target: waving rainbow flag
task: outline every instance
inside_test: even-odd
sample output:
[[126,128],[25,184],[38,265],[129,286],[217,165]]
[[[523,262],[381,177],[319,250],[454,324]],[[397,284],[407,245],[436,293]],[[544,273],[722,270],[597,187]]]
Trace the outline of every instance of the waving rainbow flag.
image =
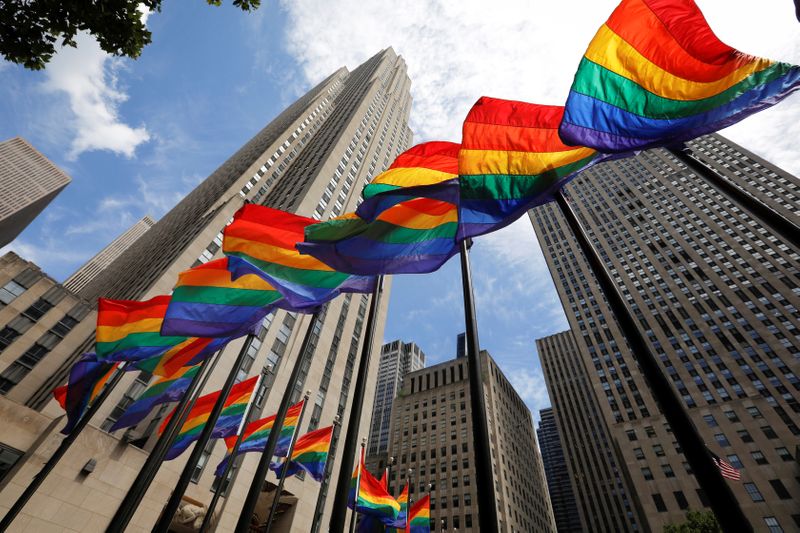
[[67,422],[61,433],[66,435],[70,433],[86,410],[88,406],[99,394],[118,366],[118,363],[103,361],[98,361],[95,353],[87,353],[74,363],[70,371],[67,385],[61,386],[53,390],[54,397],[66,412]]
[[[244,435],[236,455],[251,452],[261,452],[265,449],[268,437],[273,426],[276,414],[250,423],[244,429]],[[288,409],[275,451],[276,456],[285,456],[287,452],[301,413],[303,408],[304,399]],[[224,473],[227,463],[230,459],[237,439],[237,435],[232,435],[225,438],[227,449],[226,457],[217,465],[215,476],[220,476]]]
[[[350,493],[347,507],[353,509],[355,500],[355,511],[367,515],[377,517],[384,525],[391,525],[397,518],[400,511],[400,505],[388,492],[381,482],[372,475],[366,468],[362,457],[359,465],[354,472],[351,481]],[[356,486],[358,482],[358,495],[355,499]]]
[[188,335],[198,337],[235,337],[246,333],[272,310],[272,305],[281,298],[280,293],[258,275],[256,268],[235,256],[211,261],[180,273],[165,314],[161,330],[162,335]]
[[[229,437],[237,431],[247,407],[259,376],[255,376],[233,386],[225,402],[221,413],[215,425],[211,438],[220,438]],[[188,416],[175,440],[166,455],[165,460],[170,460],[176,458],[192,444],[200,435],[221,392],[221,390],[198,398]],[[164,420],[158,430],[159,435],[163,433],[171,417],[175,415],[174,410]]]
[[200,370],[199,366],[180,368],[174,375],[167,377],[161,377],[146,389],[142,393],[133,403],[129,405],[109,430],[111,432],[136,425],[144,419],[156,405],[178,401],[186,391],[194,378]]
[[606,152],[622,152],[679,143],[729,126],[754,113],[773,105],[800,88],[800,67],[747,55],[721,42],[712,31],[693,0],[623,0],[594,37],[579,65],[567,102],[560,133],[565,143],[588,146]]
[[410,533],[430,533],[430,495],[427,495],[413,504],[410,511],[410,517],[408,527],[406,531]]
[[373,292],[377,278],[370,276],[356,276],[338,272],[312,256],[299,254],[295,245],[303,241],[305,228],[318,222],[312,219],[253,204],[246,204],[234,216],[234,221],[224,229],[223,251],[227,256],[239,256],[259,269],[262,276],[282,294],[292,308],[299,310],[314,308],[332,299],[342,292]]
[[132,366],[136,369],[142,370],[161,377],[173,376],[180,368],[193,366],[223,348],[232,339],[228,338],[213,339],[192,337],[171,348],[162,355],[157,356],[135,362]]
[[564,145],[558,135],[558,128],[564,111],[564,107],[540,105],[486,97],[481,97],[464,120],[462,144],[459,154],[460,212],[459,238],[464,238],[484,234],[506,226],[521,216],[529,209],[551,200],[553,192],[562,186],[579,171],[600,160],[600,156],[594,149]]
[[[308,433],[299,438],[295,444],[285,475],[287,477],[294,475],[302,470],[308,472],[312,478],[320,483],[323,479],[333,431],[333,426],[328,426]],[[271,465],[274,472],[279,473],[284,463]]]
[[387,533],[398,533],[406,531],[408,515],[408,497],[409,485],[407,483],[398,497],[397,501],[400,506],[400,511],[397,518],[387,529]]

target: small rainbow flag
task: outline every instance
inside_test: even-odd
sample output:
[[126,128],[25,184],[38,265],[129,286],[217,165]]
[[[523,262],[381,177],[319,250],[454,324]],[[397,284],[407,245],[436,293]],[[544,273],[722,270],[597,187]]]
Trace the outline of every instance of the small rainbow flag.
[[720,42],[693,0],[623,0],[596,34],[579,64],[566,105],[566,111],[560,129],[561,138],[568,144],[588,146],[606,152],[623,152],[679,143],[729,126],[754,113],[773,105],[800,88],[800,67],[748,55]]
[[[261,452],[265,449],[268,437],[273,426],[276,415],[274,415],[248,423],[244,431],[243,437],[236,455],[251,452]],[[275,451],[276,456],[285,456],[293,436],[303,408],[304,400],[302,400],[288,409]],[[225,457],[216,468],[216,476],[222,475],[230,458],[237,439],[237,435],[232,435],[225,438],[227,453]]]
[[[292,476],[302,470],[308,472],[312,478],[319,482],[323,480],[333,430],[333,426],[329,426],[308,433],[299,438],[295,444],[285,477]],[[283,463],[270,466],[278,474]]]
[[97,359],[119,361],[136,361],[160,355],[187,340],[186,336],[162,336],[160,333],[164,316],[170,301],[170,296],[158,296],[143,302],[99,298],[96,337]]
[[234,216],[234,221],[224,229],[223,251],[227,256],[239,256],[259,269],[261,275],[283,295],[289,306],[297,310],[314,308],[332,299],[342,292],[373,292],[377,278],[370,276],[356,276],[338,272],[315,258],[307,255],[301,255],[296,248],[296,244],[303,241],[305,228],[318,221],[289,213],[253,204],[245,204]]
[[407,483],[398,497],[397,501],[400,506],[400,511],[397,518],[387,529],[387,533],[396,533],[405,532],[406,530],[408,514],[408,497],[409,485]]
[[200,366],[179,368],[174,375],[167,377],[161,377],[146,389],[142,393],[133,403],[129,405],[109,430],[111,432],[136,425],[144,419],[156,405],[178,401],[186,391],[193,380],[200,370]]
[[235,256],[211,261],[180,273],[165,314],[161,330],[162,335],[189,335],[199,337],[235,337],[246,333],[272,310],[272,305],[281,298],[280,293],[258,275],[256,268]]
[[[355,501],[355,508],[356,512],[376,517],[385,525],[390,525],[396,520],[400,511],[400,505],[388,492],[381,482],[372,475],[366,468],[362,457],[359,465],[354,472],[351,481],[350,493],[348,507],[352,509]],[[358,483],[358,497],[354,498]]]
[[552,200],[552,194],[579,171],[600,160],[599,154],[593,149],[565,145],[558,136],[558,129],[564,111],[564,107],[540,105],[486,97],[481,97],[464,120],[462,144],[459,154],[460,212],[459,238],[471,237],[494,231],[509,224],[534,207]]
[[426,495],[411,506],[409,523],[406,531],[410,533],[430,533],[430,495]]
[[67,385],[61,386],[53,390],[54,398],[66,412],[67,422],[61,433],[67,435],[72,431],[91,402],[100,394],[104,386],[114,373],[118,366],[118,363],[98,361],[95,353],[87,353],[74,363],[70,371]]
[[[220,438],[229,437],[237,431],[259,377],[255,376],[233,386],[216,423],[211,438]],[[198,398],[166,456],[164,460],[170,460],[176,458],[192,444],[200,435],[221,392],[221,390]],[[159,428],[159,435],[163,433],[171,417],[175,415],[174,410],[165,419]]]

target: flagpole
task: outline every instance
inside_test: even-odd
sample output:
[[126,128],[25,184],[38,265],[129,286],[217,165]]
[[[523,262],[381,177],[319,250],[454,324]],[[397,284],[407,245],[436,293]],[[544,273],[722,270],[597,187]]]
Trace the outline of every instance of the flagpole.
[[153,480],[178,431],[183,425],[198,396],[199,391],[204,388],[220,357],[221,350],[206,358],[200,364],[200,369],[191,381],[189,386],[173,412],[172,417],[150,453],[140,469],[138,474],[105,531],[115,533],[124,531],[130,521]]
[[600,286],[602,293],[607,299],[609,306],[630,346],[635,359],[690,466],[699,484],[707,495],[710,505],[724,532],[743,532],[752,531],[752,527],[733,493],[709,455],[702,439],[672,386],[662,371],[659,363],[636,325],[636,320],[625,304],[624,300],[601,259],[586,236],[578,218],[561,190],[554,197]]
[[13,504],[0,523],[0,531],[5,531],[11,524],[56,465],[64,455],[93,417],[121,379],[125,372],[124,368],[119,368],[77,423],[73,429],[60,443],[58,447],[52,455],[33,478],[26,488]]
[[266,533],[271,531],[272,522],[276,514],[290,461],[299,435],[304,414],[310,395],[310,391],[306,391],[303,404],[294,432],[290,445],[287,452],[286,460],[279,472],[279,481],[268,517],[266,523]]
[[354,533],[355,531],[357,519],[357,506],[360,489],[360,485],[362,473],[362,468],[364,464],[364,458],[366,442],[366,438],[362,438],[361,445],[360,459],[358,467],[354,497],[353,506],[350,523],[349,530],[350,533]]
[[333,429],[331,437],[331,441],[323,473],[323,478],[321,482],[314,514],[312,526],[312,533],[318,533],[325,502],[325,498],[327,495],[326,489],[329,485],[335,450],[333,444],[338,438],[337,432],[340,428],[340,416],[336,415],[333,421]]
[[333,533],[342,533],[345,525],[349,488],[349,484],[358,443],[358,434],[364,399],[367,379],[367,375],[375,333],[378,309],[383,289],[384,276],[380,275],[377,279],[368,314],[364,341],[360,358],[357,376],[355,384],[340,468],[337,480],[336,491],[328,530]]
[[796,249],[800,249],[800,227],[782,214],[748,192],[730,181],[709,167],[690,151],[689,147],[684,144],[679,148],[670,148],[669,152],[682,162],[686,166],[755,215],[758,219]]
[[274,420],[249,489],[235,529],[235,533],[249,533],[251,520],[253,515],[269,469],[269,465],[277,447],[279,438],[290,404],[292,395],[299,378],[306,357],[313,358],[313,352],[307,354],[315,324],[320,316],[320,311],[318,310],[313,313],[290,375],[278,410]]
[[481,367],[480,348],[469,258],[469,249],[473,243],[463,240],[460,244],[462,283],[465,315],[467,354],[469,378],[470,404],[472,415],[472,435],[474,443],[478,510],[480,531],[495,531],[498,526],[497,510],[495,504],[495,485],[493,477],[491,452]]
[[188,460],[166,505],[163,510],[159,519],[153,529],[153,533],[164,533],[168,531],[175,514],[179,507],[183,496],[193,476],[197,465],[211,437],[217,422],[224,408],[243,363],[247,357],[248,350],[255,336],[251,332],[246,338],[221,390],[199,437],[193,448]]
[[221,476],[208,507],[199,531],[203,533],[207,530],[211,523],[213,513],[220,498],[223,492],[222,488],[225,484],[228,477],[231,471],[240,446],[244,436],[244,432],[254,411],[255,399],[258,393],[259,387],[265,378],[266,368],[262,371],[254,390],[255,391],[250,400],[247,411],[243,417],[242,422],[237,432],[237,437],[224,470]]

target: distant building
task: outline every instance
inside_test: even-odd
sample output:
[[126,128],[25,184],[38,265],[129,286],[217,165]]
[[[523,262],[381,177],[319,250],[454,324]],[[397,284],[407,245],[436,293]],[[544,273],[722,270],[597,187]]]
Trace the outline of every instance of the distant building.
[[82,266],[63,283],[64,287],[74,292],[78,292],[89,283],[118,257],[132,244],[156,223],[151,217],[146,215],[122,234],[115,239]]
[[457,335],[456,346],[456,358],[466,357],[467,353],[466,334],[464,333],[460,333]]
[[[411,496],[415,501],[430,489],[431,501],[430,511],[432,531],[477,532],[479,523],[467,358],[459,358],[408,374],[393,406],[389,452],[396,460],[389,477],[391,492],[396,496],[408,480],[411,468]],[[486,404],[492,454],[499,532],[555,532],[555,526],[530,411],[488,353],[482,352],[481,357],[482,374],[485,378]]]
[[4,246],[14,240],[59,193],[72,179],[22,138],[16,137],[0,143],[0,246]]
[[388,458],[387,453],[389,442],[389,429],[393,402],[397,392],[401,389],[407,374],[425,368],[425,353],[414,343],[406,343],[396,340],[382,346],[370,428],[366,460],[369,468],[376,469],[384,468]]

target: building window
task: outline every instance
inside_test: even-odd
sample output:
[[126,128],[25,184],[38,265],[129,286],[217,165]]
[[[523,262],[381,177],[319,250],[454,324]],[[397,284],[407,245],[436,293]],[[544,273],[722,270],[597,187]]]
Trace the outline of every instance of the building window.
[[784,500],[791,499],[791,495],[783,484],[779,479],[774,479],[769,481],[773,489],[780,499]]
[[10,304],[15,298],[19,296],[25,291],[25,287],[16,282],[12,280],[5,285],[0,289],[0,302],[6,305]]
[[727,438],[723,433],[718,433],[714,435],[714,437],[718,444],[722,447],[729,447],[730,443]]
[[769,517],[764,517],[764,521],[767,526],[770,533],[783,533],[783,530],[779,524],[776,518],[772,516],[767,516]]
[[647,467],[644,467],[640,469],[645,480],[649,480],[648,481],[653,479],[653,477],[651,469]]
[[675,498],[676,502],[681,510],[686,510],[689,506],[687,499],[682,491],[674,491],[673,494]]
[[779,457],[784,461],[792,461],[793,457],[790,451],[785,447],[777,447],[776,451]]
[[745,468],[741,461],[738,455],[736,454],[730,454],[732,455],[727,455],[727,459],[730,464],[736,468],[739,469]]
[[0,443],[0,481],[1,483],[7,474],[24,454],[22,451],[16,449]]
[[744,483],[744,487],[746,491],[751,498],[755,502],[761,502],[765,500],[754,483]]
[[751,452],[751,455],[755,462],[760,465],[768,464],[768,462],[766,458],[762,452],[758,450]]
[[656,493],[651,496],[658,511],[659,512],[666,512],[667,510],[666,506],[662,497],[659,493]]

